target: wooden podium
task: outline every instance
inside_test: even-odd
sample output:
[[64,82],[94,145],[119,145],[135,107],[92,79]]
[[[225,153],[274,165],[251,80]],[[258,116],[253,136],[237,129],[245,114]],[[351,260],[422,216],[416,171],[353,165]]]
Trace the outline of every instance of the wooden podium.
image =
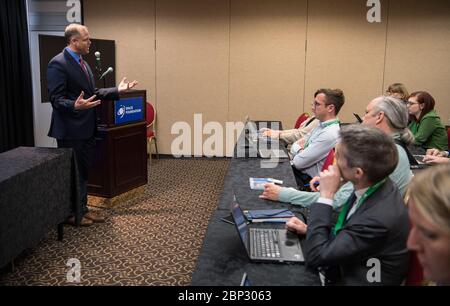
[[147,162],[146,129],[146,90],[130,90],[132,91],[120,95],[120,99],[116,101],[103,101],[97,110],[97,117],[98,129],[96,137],[96,144],[93,162],[89,171],[88,190],[88,194],[101,197],[111,198],[140,186],[147,184]]

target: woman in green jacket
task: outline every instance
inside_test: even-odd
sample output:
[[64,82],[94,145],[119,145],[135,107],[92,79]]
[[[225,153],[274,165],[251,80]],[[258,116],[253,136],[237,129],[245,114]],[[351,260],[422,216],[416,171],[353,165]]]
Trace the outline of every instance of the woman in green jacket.
[[409,112],[412,116],[412,120],[408,127],[415,136],[415,144],[426,149],[435,148],[442,150],[448,150],[448,140],[446,130],[435,110],[434,111],[435,102],[434,98],[427,92],[423,91],[418,91],[413,93],[409,96],[407,105]]

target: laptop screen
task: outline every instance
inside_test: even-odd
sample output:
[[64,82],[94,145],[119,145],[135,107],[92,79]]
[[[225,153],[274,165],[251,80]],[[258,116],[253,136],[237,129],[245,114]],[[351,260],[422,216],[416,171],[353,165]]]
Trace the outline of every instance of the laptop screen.
[[248,228],[247,224],[246,219],[239,205],[235,202],[233,202],[232,205],[231,211],[234,221],[239,233],[241,239],[244,245],[247,250],[247,252],[249,251],[248,240],[249,242],[248,235]]

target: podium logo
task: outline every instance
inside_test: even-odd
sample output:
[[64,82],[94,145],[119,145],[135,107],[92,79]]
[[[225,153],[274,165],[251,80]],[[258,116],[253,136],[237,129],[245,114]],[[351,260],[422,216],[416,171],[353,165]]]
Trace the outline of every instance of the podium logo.
[[117,115],[121,118],[123,118],[126,112],[126,109],[124,105],[121,105],[117,112]]

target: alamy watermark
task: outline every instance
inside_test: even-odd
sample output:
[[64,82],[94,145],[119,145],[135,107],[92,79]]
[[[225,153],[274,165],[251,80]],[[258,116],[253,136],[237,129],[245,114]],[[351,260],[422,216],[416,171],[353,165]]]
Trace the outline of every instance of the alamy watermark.
[[368,22],[371,23],[375,23],[373,22],[380,23],[381,21],[381,5],[380,0],[367,0],[366,6],[370,8],[367,13],[366,17]]
[[67,282],[72,283],[80,283],[81,281],[81,262],[76,258],[70,258],[65,265],[71,268],[67,271],[66,278]]
[[366,278],[369,283],[380,283],[381,281],[381,264],[379,259],[375,258],[370,258],[367,262],[366,266],[370,268],[366,274]]
[[[260,130],[268,127],[267,123],[262,122],[257,126],[255,122],[226,122],[223,126],[221,123],[212,121],[203,123],[203,114],[194,114],[193,127],[188,123],[183,121],[174,123],[171,128],[171,135],[177,135],[171,144],[171,153],[174,157],[178,158],[183,156],[188,157],[200,157],[204,156],[209,157],[214,157],[233,156],[238,158],[249,157],[257,157],[262,150],[269,152],[269,158],[261,161],[261,168],[273,168],[277,166],[278,159],[277,150],[281,150],[279,141],[269,141],[269,137],[264,136]],[[277,122],[272,122],[270,126],[273,129],[278,130],[281,125]]]

